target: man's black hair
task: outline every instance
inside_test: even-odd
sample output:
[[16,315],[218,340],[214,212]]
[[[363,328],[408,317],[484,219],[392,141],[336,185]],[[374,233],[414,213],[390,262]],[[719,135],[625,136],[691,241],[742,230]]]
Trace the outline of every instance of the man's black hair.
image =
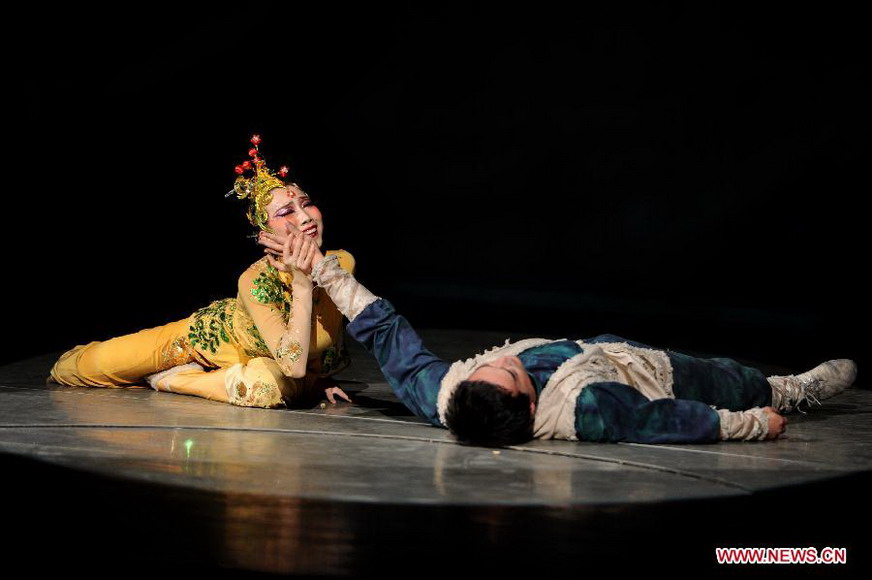
[[523,443],[533,438],[533,416],[530,411],[530,397],[526,394],[513,394],[495,384],[483,381],[462,381],[457,387],[448,404],[446,415],[447,426],[461,442],[487,446],[503,446]]

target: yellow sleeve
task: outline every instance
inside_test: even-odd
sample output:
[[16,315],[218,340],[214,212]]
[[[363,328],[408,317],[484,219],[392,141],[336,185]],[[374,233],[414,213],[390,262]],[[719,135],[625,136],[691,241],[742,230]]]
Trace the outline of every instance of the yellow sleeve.
[[277,275],[270,275],[265,269],[259,273],[256,268],[249,268],[239,278],[239,297],[260,334],[265,344],[283,372],[286,376],[299,377],[304,376],[308,345],[309,328],[301,329],[301,318],[308,325],[311,319],[311,295],[307,304],[294,304],[291,285],[282,281]]

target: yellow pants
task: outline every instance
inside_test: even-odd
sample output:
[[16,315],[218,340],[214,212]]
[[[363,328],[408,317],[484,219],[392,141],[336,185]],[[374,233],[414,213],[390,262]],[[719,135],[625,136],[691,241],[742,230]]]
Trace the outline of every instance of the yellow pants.
[[157,390],[197,396],[243,406],[276,407],[297,400],[311,392],[315,377],[296,379],[284,375],[275,361],[267,357],[250,358],[242,356],[230,345],[223,345],[216,355],[207,357],[189,344],[187,338],[190,321],[186,319],[105,341],[80,345],[63,354],[51,369],[50,379],[62,385],[112,388],[145,386],[147,376],[188,363],[198,363],[202,368],[194,367],[166,376],[154,385]]

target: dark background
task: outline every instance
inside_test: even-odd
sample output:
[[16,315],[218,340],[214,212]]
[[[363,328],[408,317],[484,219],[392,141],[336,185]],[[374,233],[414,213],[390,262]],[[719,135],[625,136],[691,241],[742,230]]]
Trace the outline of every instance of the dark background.
[[23,103],[7,108],[8,120],[25,125],[7,134],[7,177],[4,241],[7,263],[5,361],[53,351],[182,318],[214,299],[234,295],[237,275],[261,254],[250,240],[241,202],[225,197],[254,132],[271,167],[286,163],[326,214],[326,248],[345,248],[357,256],[359,280],[394,303],[418,327],[503,329],[507,332],[580,337],[609,332],[660,346],[738,357],[799,370],[830,357],[866,358],[866,219],[860,206],[868,194],[868,44],[860,15],[837,6],[613,2],[568,9],[439,3],[438,7],[388,8],[368,4],[232,3],[227,11],[131,3],[112,9],[33,9],[19,23],[25,38],[7,58]]

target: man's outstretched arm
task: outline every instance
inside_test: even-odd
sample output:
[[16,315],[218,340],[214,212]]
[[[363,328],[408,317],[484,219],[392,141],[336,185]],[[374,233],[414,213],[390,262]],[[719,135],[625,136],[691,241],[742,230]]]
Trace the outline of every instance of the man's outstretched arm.
[[438,426],[443,426],[438,418],[437,399],[441,381],[450,365],[437,357],[425,347],[421,338],[404,317],[396,313],[393,306],[386,300],[377,297],[357,281],[351,274],[339,267],[337,260],[327,257],[318,263],[312,273],[314,281],[326,291],[337,307],[350,321],[347,330],[351,337],[363,344],[368,351],[374,355],[387,381],[400,400],[415,414]]

